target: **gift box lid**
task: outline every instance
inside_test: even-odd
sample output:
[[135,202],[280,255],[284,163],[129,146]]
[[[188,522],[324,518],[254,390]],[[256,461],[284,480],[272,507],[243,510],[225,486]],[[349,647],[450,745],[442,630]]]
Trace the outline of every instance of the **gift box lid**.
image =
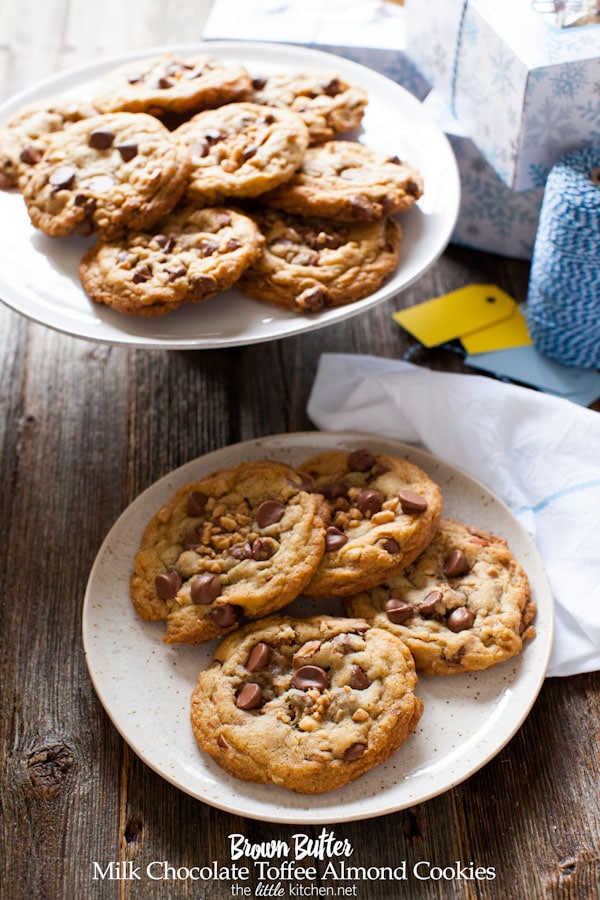
[[[473,9],[478,11],[487,21],[491,27],[521,61],[530,69],[594,59],[600,56],[600,26],[595,24],[567,27],[560,27],[557,19],[542,12],[543,6],[536,7],[525,0],[503,0],[502,4],[494,0],[470,0]],[[569,4],[563,2],[563,8]]]

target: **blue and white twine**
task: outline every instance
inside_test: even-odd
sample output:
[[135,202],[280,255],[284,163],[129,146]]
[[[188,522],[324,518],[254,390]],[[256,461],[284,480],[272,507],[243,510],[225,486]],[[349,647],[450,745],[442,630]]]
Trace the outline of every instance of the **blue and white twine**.
[[563,364],[581,368],[600,368],[600,147],[587,147],[565,155],[552,169],[546,183],[533,255],[528,293],[526,316],[532,339],[540,352]]

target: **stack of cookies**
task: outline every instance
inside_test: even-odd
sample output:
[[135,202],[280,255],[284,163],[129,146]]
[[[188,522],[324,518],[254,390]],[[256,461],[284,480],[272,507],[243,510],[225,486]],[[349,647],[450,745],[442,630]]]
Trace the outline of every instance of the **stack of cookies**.
[[[417,673],[450,674],[486,669],[519,653],[525,639],[532,637],[535,610],[526,576],[502,539],[442,516],[441,490],[423,470],[404,459],[363,449],[325,452],[295,467],[275,461],[244,462],[182,487],[146,526],[131,579],[131,599],[142,619],[166,621],[166,641],[196,644],[222,637],[210,667],[201,673],[192,698],[192,726],[198,745],[228,771],[244,780],[275,783],[305,794],[339,788],[385,760],[413,733],[424,707],[416,693]],[[301,595],[323,604],[323,614],[300,619],[283,609]],[[346,613],[329,615],[327,600],[341,598]]]
[[368,99],[365,92],[332,73],[250,75],[243,66],[204,56],[186,59],[171,52],[148,60],[135,61],[106,74],[90,103],[59,102],[24,108],[0,130],[0,188],[20,187],[33,225],[52,237],[96,235],[98,241],[83,255],[79,274],[89,298],[127,314],[159,317],[186,303],[197,303],[236,285],[248,296],[301,313],[351,303],[376,291],[394,270],[398,262],[402,229],[392,216],[411,208],[424,189],[419,171],[394,155],[385,156],[356,141],[333,139],[360,125]]

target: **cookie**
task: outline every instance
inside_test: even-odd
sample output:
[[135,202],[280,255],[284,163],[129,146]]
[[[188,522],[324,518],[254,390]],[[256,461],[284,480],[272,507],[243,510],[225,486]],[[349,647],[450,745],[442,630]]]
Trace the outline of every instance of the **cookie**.
[[327,527],[326,551],[317,571],[304,590],[305,595],[317,598],[348,596],[374,586],[411,563],[423,550],[434,536],[440,521],[442,502],[440,489],[420,468],[404,459],[372,452],[367,448],[359,448],[351,452],[335,451],[325,452],[304,462],[298,469],[315,481],[315,490],[321,492],[331,508],[331,524]]
[[319,73],[277,73],[261,77],[255,77],[252,81],[255,102],[276,107],[287,107],[300,114],[308,127],[311,144],[317,144],[328,140],[337,135],[358,127],[361,123],[368,100],[366,93],[361,88],[349,84],[334,73],[321,72]]
[[242,780],[263,783],[271,782],[300,793],[315,794],[342,787],[389,758],[414,731],[422,713],[423,703],[414,693],[417,680],[413,662],[405,644],[384,630],[370,629],[364,621],[322,616],[298,620],[285,616],[274,616],[246,626],[224,640],[215,652],[211,666],[200,674],[191,702],[191,722],[196,741],[221,767]]
[[527,576],[512,555],[503,539],[449,519],[444,519],[434,540],[412,565],[380,586],[344,601],[349,615],[361,615],[375,627],[386,628],[405,642],[413,654],[418,670],[428,674],[452,674],[486,669],[520,653],[524,640],[534,637],[533,620],[537,609],[531,599]]
[[197,111],[252,96],[251,79],[244,67],[237,63],[224,62],[206,54],[186,58],[174,53],[166,53],[149,59],[134,60],[107,73],[100,83],[93,100],[95,106],[102,112],[126,111],[131,112],[146,112],[156,116],[166,112],[177,112]]
[[174,131],[173,135],[191,156],[192,172],[186,192],[186,197],[198,205],[207,206],[221,203],[225,198],[241,198],[256,197],[288,180],[301,165],[308,143],[308,131],[301,117],[288,109],[275,109],[252,103],[232,103],[217,109],[200,113]]
[[46,137],[50,134],[63,130],[71,124],[99,113],[90,104],[57,100],[44,103],[31,104],[21,109],[0,128],[0,189],[9,189],[17,187],[20,178],[32,166],[40,161],[46,148]]
[[346,141],[329,141],[323,144],[307,149],[301,169],[288,182],[266,196],[264,202],[279,209],[305,216],[316,216],[347,222],[370,221],[410,209],[423,193],[423,180],[415,168],[395,157],[376,152],[358,142]]
[[66,130],[50,136],[43,158],[20,182],[32,224],[53,237],[66,236],[76,232],[83,235],[94,233],[106,240],[119,239],[127,229],[140,230],[151,226],[174,207],[183,193],[190,165],[187,155],[158,120],[145,114],[117,113],[96,117],[73,124]]
[[131,597],[136,610],[144,620],[167,620],[166,642],[201,643],[226,633],[239,626],[243,614],[253,619],[281,608],[297,596],[311,577],[323,554],[328,511],[320,496],[306,491],[307,481],[290,466],[275,461],[258,461],[223,470],[180,488],[166,505],[158,511],[145,529],[131,579]]
[[248,296],[299,312],[310,312],[351,303],[376,291],[394,270],[398,262],[401,239],[401,228],[392,218],[369,223],[339,223],[329,220],[305,218],[266,209],[252,214],[266,240],[262,253],[242,277],[238,287]]
[[80,275],[85,291],[94,302],[105,304],[123,313],[148,317],[164,315],[176,309],[183,303],[197,303],[231,287],[251,262],[259,255],[263,240],[258,228],[250,218],[236,211],[218,207],[200,210],[185,206],[166,216],[150,231],[129,232],[122,240],[110,242],[99,241],[85,253],[80,265]]

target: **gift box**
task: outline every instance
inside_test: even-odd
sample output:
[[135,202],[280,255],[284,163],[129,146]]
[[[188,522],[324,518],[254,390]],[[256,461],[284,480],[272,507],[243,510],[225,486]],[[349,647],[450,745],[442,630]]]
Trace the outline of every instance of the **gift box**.
[[506,185],[485,159],[477,147],[454,116],[439,92],[431,91],[424,101],[424,106],[449,138],[457,160],[461,181],[461,204],[452,242],[505,256],[528,260],[532,258],[544,188],[538,188],[529,191],[517,192]]
[[421,101],[430,90],[430,84],[404,52],[405,44],[405,12],[402,4],[394,5],[382,0],[325,0],[309,3],[304,0],[290,0],[282,5],[264,0],[248,0],[242,5],[236,0],[214,0],[203,34],[204,39],[236,39],[299,44],[341,56],[380,72],[405,88]]
[[552,166],[565,152],[599,142],[600,133],[600,23],[560,27],[560,21],[533,8],[529,0],[443,0],[406,0],[407,52],[425,77],[440,94],[490,164],[508,186],[518,191],[542,187]]

